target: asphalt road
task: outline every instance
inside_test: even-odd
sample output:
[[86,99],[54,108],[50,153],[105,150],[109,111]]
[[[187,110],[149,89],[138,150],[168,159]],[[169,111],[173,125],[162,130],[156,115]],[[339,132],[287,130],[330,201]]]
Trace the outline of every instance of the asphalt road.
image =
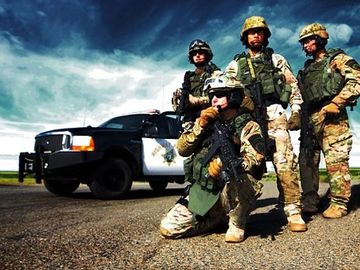
[[[145,185],[136,184],[129,195],[123,200],[102,201],[95,199],[86,187],[82,187],[70,197],[59,197],[47,192],[43,186],[0,186],[0,269],[224,269],[360,269],[360,181],[354,181],[352,188],[351,213],[340,220],[326,220],[319,214],[306,218],[309,229],[303,233],[292,233],[286,228],[284,219],[276,208],[277,191],[275,182],[265,182],[264,194],[258,201],[258,208],[252,213],[248,222],[245,242],[237,244],[228,244],[224,242],[225,228],[207,235],[177,240],[167,240],[160,237],[158,230],[160,219],[175,202],[182,190],[175,185],[162,194],[156,194]],[[321,193],[325,194],[328,184],[321,184]],[[326,208],[326,196],[321,207]]]

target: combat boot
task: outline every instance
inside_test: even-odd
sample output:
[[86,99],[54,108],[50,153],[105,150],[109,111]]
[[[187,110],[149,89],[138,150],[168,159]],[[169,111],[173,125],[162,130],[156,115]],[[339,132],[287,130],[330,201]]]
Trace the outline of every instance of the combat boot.
[[239,243],[243,241],[244,240],[244,236],[245,232],[243,229],[239,228],[238,227],[231,223],[229,223],[229,227],[226,233],[225,237],[225,241],[231,243]]
[[318,207],[316,205],[308,204],[304,204],[302,207],[302,211],[303,213],[314,214],[318,212]]
[[342,207],[340,207],[336,205],[331,204],[322,214],[324,218],[332,218],[330,219],[340,218],[347,215],[347,209]]
[[307,230],[307,226],[303,219],[302,218],[300,214],[294,214],[288,217],[287,216],[288,223],[288,227],[290,231],[295,232],[303,232]]

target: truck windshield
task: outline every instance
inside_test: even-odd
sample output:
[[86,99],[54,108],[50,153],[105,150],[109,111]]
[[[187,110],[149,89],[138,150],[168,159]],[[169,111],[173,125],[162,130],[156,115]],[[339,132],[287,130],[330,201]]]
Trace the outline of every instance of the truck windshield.
[[141,128],[143,124],[143,122],[149,118],[149,114],[135,114],[137,115],[133,115],[121,116],[113,118],[100,125],[99,127],[105,128],[109,128],[125,130],[133,131]]

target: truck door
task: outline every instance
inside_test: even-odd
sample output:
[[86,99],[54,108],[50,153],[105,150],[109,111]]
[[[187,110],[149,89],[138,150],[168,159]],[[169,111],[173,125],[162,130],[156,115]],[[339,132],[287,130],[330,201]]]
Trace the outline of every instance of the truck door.
[[181,123],[177,122],[176,115],[172,112],[170,112],[161,114],[152,121],[152,126],[150,127],[153,131],[147,136],[142,138],[142,142],[143,150],[142,154],[143,162],[143,175],[184,175],[183,164],[184,158],[180,156],[175,148],[176,143],[181,131]]

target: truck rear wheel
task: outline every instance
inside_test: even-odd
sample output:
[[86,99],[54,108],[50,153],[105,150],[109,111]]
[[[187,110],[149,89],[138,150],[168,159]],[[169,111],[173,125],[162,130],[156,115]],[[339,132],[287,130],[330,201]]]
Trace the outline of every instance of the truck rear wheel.
[[96,169],[95,173],[94,178],[90,185],[90,188],[92,192],[97,198],[105,200],[118,198],[127,193],[130,189],[132,184],[131,175],[131,171],[129,167],[126,162],[120,159],[110,158],[111,159],[104,160],[102,164]]
[[168,184],[168,182],[164,181],[149,181],[149,184],[151,188],[155,191],[164,191],[166,188]]
[[79,187],[80,183],[79,181],[72,179],[68,179],[63,177],[53,176],[49,176],[44,178],[44,186],[45,186],[47,190],[54,194],[64,196],[69,195],[72,193]]

